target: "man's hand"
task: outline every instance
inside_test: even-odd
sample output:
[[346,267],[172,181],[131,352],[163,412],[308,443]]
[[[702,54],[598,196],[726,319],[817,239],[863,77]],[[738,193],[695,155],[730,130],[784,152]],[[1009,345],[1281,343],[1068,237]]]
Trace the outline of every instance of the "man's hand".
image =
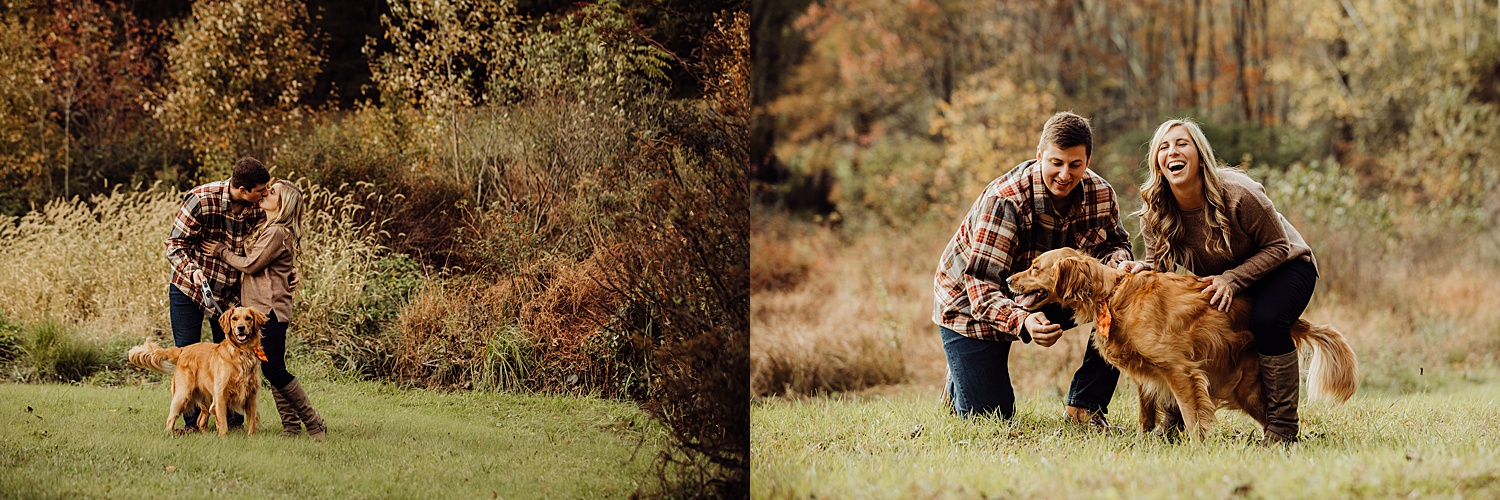
[[1138,273],[1146,268],[1146,264],[1141,261],[1125,260],[1127,261],[1121,261],[1116,264],[1116,267],[1121,270],[1133,274]]
[[194,270],[190,275],[192,282],[194,286],[201,286],[206,280],[203,272],[200,268],[200,270]]
[[1024,327],[1031,335],[1036,344],[1043,347],[1049,347],[1054,344],[1060,339],[1062,332],[1061,325],[1051,323],[1042,311],[1029,314],[1024,323]]
[[1221,311],[1228,312],[1234,295],[1237,291],[1234,285],[1220,275],[1204,277],[1198,278],[1198,281],[1211,283],[1199,294],[1210,294],[1210,304]]

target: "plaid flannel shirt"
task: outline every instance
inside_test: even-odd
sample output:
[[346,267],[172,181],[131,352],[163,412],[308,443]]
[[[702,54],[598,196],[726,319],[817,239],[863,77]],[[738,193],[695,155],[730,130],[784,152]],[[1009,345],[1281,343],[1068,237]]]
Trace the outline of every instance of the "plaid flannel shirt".
[[1025,162],[990,183],[971,208],[942,254],[935,277],[934,323],[969,337],[984,340],[1013,341],[1018,339],[1028,312],[1014,303],[1004,280],[1029,265],[1035,257],[1048,250],[1066,247],[1077,248],[1110,264],[1131,258],[1129,238],[1123,227],[1113,188],[1101,177],[1089,169],[1071,196],[1082,196],[1068,215],[1058,214],[1044,183],[1040,165],[1034,158]]
[[241,272],[219,259],[201,252],[199,244],[204,241],[223,241],[238,253],[243,246],[244,240],[265,217],[263,210],[254,205],[237,215],[231,206],[230,181],[224,180],[198,186],[184,195],[182,206],[175,218],[165,245],[167,258],[172,265],[171,284],[206,309],[200,288],[193,284],[191,276],[194,271],[202,269],[221,309],[239,303],[239,283]]

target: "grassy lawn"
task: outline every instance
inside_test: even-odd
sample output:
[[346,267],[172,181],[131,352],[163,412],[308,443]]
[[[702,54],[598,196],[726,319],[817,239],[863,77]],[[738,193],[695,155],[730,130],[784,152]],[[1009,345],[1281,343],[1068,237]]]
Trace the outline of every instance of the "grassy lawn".
[[891,391],[886,395],[762,400],[752,406],[752,496],[756,498],[826,497],[853,498],[1195,498],[1500,497],[1500,381],[1492,378],[1444,383],[1426,392],[1404,394],[1361,390],[1345,406],[1302,405],[1303,442],[1284,450],[1255,446],[1255,424],[1238,412],[1221,411],[1213,434],[1202,443],[1178,442],[1137,434],[1134,389],[1123,382],[1112,409],[1112,422],[1128,429],[1117,433],[1090,432],[1064,424],[1059,396],[1021,395],[1014,421],[987,419],[960,420],[944,410],[939,395],[917,390]]
[[163,384],[116,388],[68,385],[0,384],[0,497],[59,497],[134,498],[222,496],[312,498],[584,498],[626,496],[649,477],[648,469],[663,441],[663,430],[632,404],[598,399],[404,390],[381,384],[304,381],[310,398],[329,426],[327,442],[283,438],[270,394],[262,390],[259,400],[262,420],[255,436],[237,430],[222,440],[216,433],[172,438],[164,429],[169,391]]

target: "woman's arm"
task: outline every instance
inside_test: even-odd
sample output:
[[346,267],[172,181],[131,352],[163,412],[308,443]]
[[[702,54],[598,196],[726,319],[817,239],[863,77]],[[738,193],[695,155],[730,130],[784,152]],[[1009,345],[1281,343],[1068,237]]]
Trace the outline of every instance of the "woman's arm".
[[273,225],[258,239],[253,248],[248,249],[246,256],[239,256],[230,251],[227,245],[218,246],[218,254],[221,259],[232,266],[248,274],[258,274],[281,254],[285,249],[284,243],[287,233],[283,227]]
[[1246,195],[1239,204],[1235,219],[1241,231],[1254,241],[1259,250],[1237,266],[1223,273],[1224,277],[1239,290],[1243,290],[1286,261],[1290,253],[1290,244],[1282,224],[1282,219],[1270,200],[1261,189],[1248,189]]

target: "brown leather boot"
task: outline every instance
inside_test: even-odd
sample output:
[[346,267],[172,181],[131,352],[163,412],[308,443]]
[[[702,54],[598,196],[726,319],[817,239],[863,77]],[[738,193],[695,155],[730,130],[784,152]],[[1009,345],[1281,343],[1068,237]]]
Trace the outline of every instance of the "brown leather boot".
[[290,437],[300,435],[303,430],[303,425],[298,415],[296,410],[282,393],[282,391],[273,387],[271,390],[283,427],[283,431],[282,435]]
[[1297,441],[1299,432],[1298,402],[1299,392],[1299,353],[1295,350],[1289,353],[1277,356],[1260,356],[1260,371],[1263,393],[1267,406],[1267,423],[1262,444],[1285,444]]
[[300,421],[304,424],[309,435],[316,441],[322,442],[326,435],[326,426],[310,403],[298,380],[294,380],[281,389],[282,394],[295,410]]

